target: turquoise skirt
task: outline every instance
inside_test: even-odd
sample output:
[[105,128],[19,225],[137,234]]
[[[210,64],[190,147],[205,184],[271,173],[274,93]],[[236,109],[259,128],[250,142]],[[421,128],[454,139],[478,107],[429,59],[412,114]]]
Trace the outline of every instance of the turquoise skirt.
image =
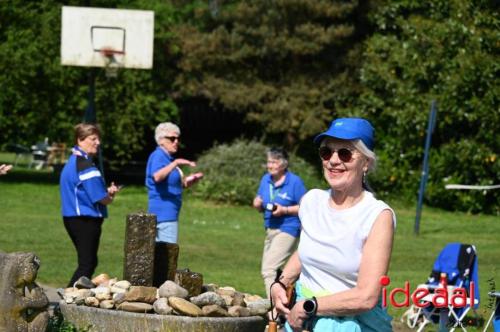
[[[358,315],[341,317],[331,316],[314,317],[311,323],[313,327],[312,332],[388,332],[392,331],[392,327],[391,323],[392,319],[382,307],[381,302],[380,300],[374,309]],[[303,291],[300,282],[296,282],[296,286],[297,300],[301,300],[307,297],[303,295]],[[285,328],[287,332],[293,332],[287,321]]]

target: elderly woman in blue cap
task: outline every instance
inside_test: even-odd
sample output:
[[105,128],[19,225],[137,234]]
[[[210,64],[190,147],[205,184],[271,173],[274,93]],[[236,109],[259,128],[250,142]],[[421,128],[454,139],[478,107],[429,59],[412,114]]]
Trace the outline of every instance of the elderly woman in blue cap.
[[[324,176],[330,188],[326,190],[314,189],[305,194],[301,201],[299,211],[302,227],[298,249],[287,262],[282,274],[271,287],[271,295],[276,309],[287,318],[286,331],[292,331],[384,331],[391,331],[391,318],[381,306],[380,296],[381,292],[380,278],[387,273],[391,254],[396,218],[393,210],[384,202],[376,199],[368,189],[366,182],[366,174],[374,168],[376,159],[374,151],[374,129],[367,120],[359,118],[340,118],[332,122],[328,130],[318,135],[313,141],[319,145],[319,152]],[[297,295],[296,304],[288,303],[286,288],[294,282]]]

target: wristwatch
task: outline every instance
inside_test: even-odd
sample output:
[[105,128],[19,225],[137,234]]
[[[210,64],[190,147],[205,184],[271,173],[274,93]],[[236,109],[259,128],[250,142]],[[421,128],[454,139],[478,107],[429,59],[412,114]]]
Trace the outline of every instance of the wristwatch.
[[309,299],[305,300],[303,304],[303,308],[305,312],[308,316],[314,316],[316,315],[318,306],[316,297],[312,297],[312,299]]

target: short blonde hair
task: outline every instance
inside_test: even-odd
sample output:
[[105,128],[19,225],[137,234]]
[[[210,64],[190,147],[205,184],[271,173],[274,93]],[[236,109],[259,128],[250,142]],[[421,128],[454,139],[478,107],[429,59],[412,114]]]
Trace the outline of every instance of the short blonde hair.
[[98,126],[94,124],[82,123],[78,123],[74,128],[74,135],[75,145],[76,143],[77,145],[79,140],[83,140],[92,135],[96,135],[100,138],[101,134],[100,130]]
[[177,125],[171,122],[163,122],[165,123],[161,123],[156,127],[155,132],[155,139],[158,145],[160,140],[160,139],[166,136],[170,133],[174,133],[178,135],[180,135],[181,134],[180,129]]

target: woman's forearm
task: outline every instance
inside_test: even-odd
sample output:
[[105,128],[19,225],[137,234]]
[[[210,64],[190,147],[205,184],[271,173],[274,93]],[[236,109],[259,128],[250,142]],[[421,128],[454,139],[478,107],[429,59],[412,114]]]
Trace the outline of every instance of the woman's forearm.
[[301,263],[298,255],[298,251],[295,251],[295,252],[290,258],[286,265],[281,275],[280,280],[285,286],[288,286],[296,281],[299,277],[301,270]]
[[175,160],[171,162],[171,163],[157,171],[157,172],[153,174],[153,179],[155,183],[157,183],[163,181],[177,166],[177,164]]

